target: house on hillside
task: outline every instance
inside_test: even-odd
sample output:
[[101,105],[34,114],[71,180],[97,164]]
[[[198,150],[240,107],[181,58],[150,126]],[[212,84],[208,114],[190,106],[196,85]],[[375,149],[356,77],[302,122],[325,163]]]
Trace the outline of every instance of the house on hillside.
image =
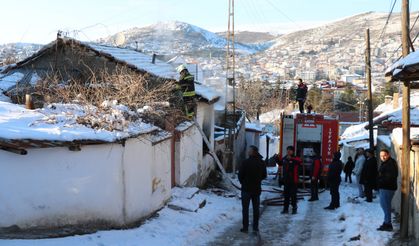
[[[0,102],[0,159],[5,161],[0,162],[0,194],[8,198],[0,208],[0,228],[16,225],[21,228],[42,227],[57,227],[69,225],[91,224],[97,227],[117,227],[126,226],[145,218],[162,207],[171,195],[171,186],[199,186],[204,184],[209,174],[215,167],[213,158],[208,154],[197,126],[194,122],[185,122],[176,126],[171,126],[172,122],[165,122],[168,126],[164,128],[147,123],[142,118],[130,123],[122,129],[97,129],[82,125],[78,120],[92,112],[96,112],[95,108],[74,104],[55,104],[33,110],[26,110],[23,106],[8,102]],[[150,88],[159,83],[176,79],[178,75],[174,67],[151,56],[133,50],[83,42],[68,38],[58,38],[28,58],[4,69],[0,75],[0,94],[10,96],[15,103],[22,103],[25,94],[31,94],[34,86],[53,75],[64,83],[70,79],[76,79],[88,86],[92,78],[97,80],[106,75],[119,73],[143,75]],[[197,85],[196,90],[198,99],[196,121],[213,146],[214,144],[214,105],[219,99],[219,95],[210,88],[203,85]],[[115,103],[108,108],[114,117],[133,113],[121,105]],[[121,119],[110,120],[117,123]]]

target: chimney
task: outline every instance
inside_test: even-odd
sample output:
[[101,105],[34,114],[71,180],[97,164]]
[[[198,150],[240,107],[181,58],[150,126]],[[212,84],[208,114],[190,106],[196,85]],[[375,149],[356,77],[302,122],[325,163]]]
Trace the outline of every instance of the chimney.
[[392,102],[391,102],[393,98],[392,96],[388,95],[386,95],[385,98],[385,104],[387,105],[391,105]]
[[26,94],[25,97],[25,105],[26,109],[34,109],[33,101],[32,99],[32,95],[30,94]]
[[156,56],[155,52],[152,57],[152,64],[155,64]]

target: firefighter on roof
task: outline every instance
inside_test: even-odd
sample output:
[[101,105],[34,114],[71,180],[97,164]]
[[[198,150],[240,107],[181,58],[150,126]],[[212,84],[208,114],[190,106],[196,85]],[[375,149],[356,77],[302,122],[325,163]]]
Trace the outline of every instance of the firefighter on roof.
[[195,114],[195,110],[196,106],[195,98],[196,92],[195,94],[194,76],[190,74],[188,70],[185,65],[182,64],[176,68],[179,73],[180,73],[180,77],[179,80],[177,84],[177,89],[181,91],[185,107],[186,115],[189,119],[193,118]]

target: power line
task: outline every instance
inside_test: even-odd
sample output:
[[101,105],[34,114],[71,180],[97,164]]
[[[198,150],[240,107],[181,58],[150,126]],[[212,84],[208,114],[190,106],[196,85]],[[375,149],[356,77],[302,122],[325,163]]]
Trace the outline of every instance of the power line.
[[289,17],[280,9],[269,0],[267,0],[265,1],[269,3],[267,4],[269,4],[277,11],[291,22],[295,24],[299,29],[302,29],[302,27]]
[[[389,62],[392,58],[395,53],[399,51],[402,46],[402,44],[400,44],[398,48],[392,52],[391,56],[385,61],[385,64]],[[416,24],[419,19],[419,11],[418,14],[411,28],[409,33],[411,33],[413,30]],[[414,44],[416,40],[419,36],[419,31],[414,38],[411,43],[412,43],[412,45]],[[401,56],[399,56],[397,60],[395,61],[397,61],[401,58],[403,57]]]
[[375,47],[377,47],[378,43],[382,38],[384,33],[385,33],[386,27],[387,27],[392,14],[396,3],[397,1],[398,0],[394,0],[392,5],[390,9],[390,11],[388,15],[385,23],[377,40],[374,46]]

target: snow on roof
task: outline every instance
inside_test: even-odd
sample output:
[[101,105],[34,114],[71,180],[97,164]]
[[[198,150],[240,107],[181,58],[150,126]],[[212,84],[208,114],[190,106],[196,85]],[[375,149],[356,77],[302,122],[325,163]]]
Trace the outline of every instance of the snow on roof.
[[[360,124],[348,127],[341,136],[342,139],[351,139],[357,137],[364,136],[368,136],[368,130],[365,128],[369,125],[368,121]],[[381,114],[373,119],[374,124],[385,121],[391,123],[401,123],[402,121],[402,107],[397,109],[385,112]],[[411,124],[414,125],[419,125],[419,106],[415,106],[413,107],[412,107],[410,112]]]
[[198,83],[195,83],[195,91],[197,95],[209,101],[210,102],[217,100],[220,98],[220,94],[212,88],[208,86],[203,85]]
[[25,75],[24,74],[19,72],[16,72],[14,73],[0,77],[0,90],[5,91],[14,86],[21,80],[22,80]]
[[152,62],[152,56],[147,55],[145,54],[131,49],[108,46],[92,43],[82,43],[85,45],[101,53],[105,53],[111,56],[117,60],[134,66],[138,69],[146,71],[157,76],[165,78],[174,79],[178,78],[178,75],[174,68],[169,64],[160,60],[156,59],[154,65]]
[[[393,100],[388,104],[385,103],[381,104],[375,109],[374,108],[374,112],[382,112],[393,111]],[[410,102],[411,106],[419,106],[419,91],[412,91],[410,97]],[[402,105],[402,101],[403,97],[399,97],[398,101],[398,105]]]
[[388,111],[393,110],[393,103],[383,103],[379,105],[374,109],[374,112],[384,112]]
[[246,130],[251,130],[255,131],[262,132],[265,126],[264,125],[259,123],[259,122],[252,123],[248,122],[246,122],[246,126],[245,124]]
[[[402,145],[403,141],[403,133],[402,128],[395,128],[392,133],[391,136],[392,139],[396,141],[399,145]],[[417,127],[413,127],[411,128],[410,129],[410,139],[413,140],[419,140],[419,128]]]
[[76,123],[78,118],[95,112],[95,108],[71,104],[54,104],[53,107],[33,110],[26,109],[22,106],[6,102],[0,102],[0,138],[21,140],[25,139],[53,141],[61,141],[65,142],[79,140],[96,140],[108,142],[112,142],[132,136],[148,133],[159,129],[151,124],[144,123],[140,120],[135,122],[130,122],[124,130],[117,130],[111,131],[103,129],[96,130],[81,124]]
[[406,67],[419,63],[419,51],[416,51],[411,53],[405,57],[401,59],[396,62],[385,71],[385,75],[386,74],[392,73],[393,76],[397,75],[399,73]]
[[284,113],[284,110],[282,109],[274,109],[274,110],[261,114],[259,117],[261,123],[267,123],[267,124],[275,122],[280,120],[280,116],[283,111]]

